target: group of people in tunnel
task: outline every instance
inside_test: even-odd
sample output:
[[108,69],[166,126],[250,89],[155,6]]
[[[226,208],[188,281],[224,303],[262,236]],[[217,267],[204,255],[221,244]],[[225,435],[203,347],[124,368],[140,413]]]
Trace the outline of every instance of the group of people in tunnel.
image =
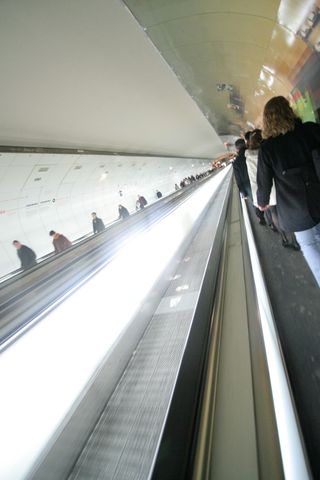
[[[17,250],[17,254],[21,264],[21,268],[24,270],[28,270],[37,264],[36,258],[36,253],[29,247],[23,244],[19,240],[14,240],[12,243]],[[72,246],[72,242],[64,235],[53,230],[51,230],[48,235],[52,237],[52,241],[54,248],[54,253],[57,254],[62,252]],[[98,217],[96,212],[91,212],[92,222],[93,234],[97,234],[103,232],[105,229],[105,225],[102,219]],[[129,215],[129,211],[123,205],[119,204],[118,209],[119,215],[118,219],[126,219]]]
[[179,184],[179,186],[176,182],[175,186],[175,190],[178,190],[179,188],[183,188],[213,173],[216,168],[217,167],[212,167],[211,169],[202,173],[194,175],[191,175],[182,179]]
[[260,224],[264,225],[268,224],[275,231],[280,233],[283,246],[297,250],[301,250],[319,286],[320,286],[320,125],[314,122],[302,122],[291,107],[289,102],[284,96],[277,96],[269,100],[264,107],[263,116],[263,128],[250,131],[235,142],[236,156],[233,162],[233,166],[236,182],[242,196],[251,200],[254,206]]
[[[11,244],[16,248],[18,257],[19,258],[22,270],[28,270],[37,264],[37,257],[35,252],[28,246],[23,244],[18,240],[14,240]],[[54,248],[54,253],[57,254],[67,249],[72,246],[72,242],[64,235],[53,230],[48,233],[52,237],[52,241]],[[93,233],[94,234],[102,233],[105,229],[105,225],[102,219],[98,217],[96,212],[91,212]],[[128,209],[124,205],[120,204],[118,206],[118,220],[124,220],[130,216]],[[148,202],[143,195],[138,194],[136,202],[136,210],[142,210],[147,206]],[[208,171],[203,174],[197,175],[196,178],[192,176],[190,177],[186,177],[189,181],[184,183],[183,187],[188,185],[194,181],[199,179],[208,174]],[[154,194],[158,200],[164,196],[161,191],[157,189]],[[175,190],[179,190],[179,186],[175,184]]]
[[[17,250],[17,254],[20,261],[22,270],[27,270],[31,268],[37,264],[36,258],[36,253],[29,247],[23,244],[19,240],[14,240],[12,243]],[[68,238],[61,234],[53,230],[49,231],[49,236],[51,236],[55,254],[59,253],[67,249],[72,246],[72,242]]]

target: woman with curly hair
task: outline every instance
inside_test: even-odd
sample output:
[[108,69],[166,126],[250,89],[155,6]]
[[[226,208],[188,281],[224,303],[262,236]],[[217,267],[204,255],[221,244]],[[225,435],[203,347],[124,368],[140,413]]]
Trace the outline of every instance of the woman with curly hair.
[[320,287],[320,182],[314,164],[314,154],[320,147],[320,125],[313,122],[303,123],[295,114],[286,98],[280,96],[270,99],[265,106],[263,114],[263,135],[266,139],[261,145],[258,156],[257,183],[258,187],[257,196],[259,207],[263,211],[268,208],[273,180],[276,188],[277,205],[280,227],[287,232],[295,232],[305,258]]
[[[251,187],[253,202],[254,206],[258,207],[257,196],[257,173],[258,155],[259,149],[263,141],[262,132],[259,128],[252,131],[247,143],[248,147],[245,153],[247,166]],[[267,212],[264,213],[268,215],[267,220],[273,231],[280,233],[283,247],[290,248],[296,250],[300,250],[300,248],[293,233],[283,231],[280,226],[277,211],[277,204],[275,188],[273,183],[270,193]]]

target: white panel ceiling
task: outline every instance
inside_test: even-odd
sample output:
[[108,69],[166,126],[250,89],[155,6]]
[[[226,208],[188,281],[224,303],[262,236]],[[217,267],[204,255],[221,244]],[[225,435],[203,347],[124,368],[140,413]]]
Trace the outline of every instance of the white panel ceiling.
[[0,5],[0,48],[1,64],[0,87],[0,145],[90,148],[114,151],[206,157],[211,157],[223,151],[223,146],[213,128],[164,61],[143,31],[122,2],[115,0],[1,0]]

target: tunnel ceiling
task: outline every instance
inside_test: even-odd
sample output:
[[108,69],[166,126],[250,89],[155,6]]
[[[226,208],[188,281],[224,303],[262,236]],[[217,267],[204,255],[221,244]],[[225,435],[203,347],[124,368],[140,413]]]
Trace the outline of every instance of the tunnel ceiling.
[[319,7],[320,1],[300,0],[158,0],[125,0],[126,4],[175,73],[220,135],[227,134],[236,134],[260,123],[263,106],[269,98],[275,95],[290,96],[293,91],[298,73],[311,56],[316,56],[316,60],[319,64],[320,38]]

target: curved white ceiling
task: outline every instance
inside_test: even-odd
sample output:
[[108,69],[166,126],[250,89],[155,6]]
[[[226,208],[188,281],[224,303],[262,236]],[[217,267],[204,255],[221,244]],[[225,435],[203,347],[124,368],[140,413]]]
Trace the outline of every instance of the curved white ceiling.
[[0,79],[0,145],[89,148],[114,151],[185,156],[211,157],[225,150],[217,135],[192,98],[188,94],[123,3],[116,0],[2,0],[0,4],[0,52],[2,65]]

